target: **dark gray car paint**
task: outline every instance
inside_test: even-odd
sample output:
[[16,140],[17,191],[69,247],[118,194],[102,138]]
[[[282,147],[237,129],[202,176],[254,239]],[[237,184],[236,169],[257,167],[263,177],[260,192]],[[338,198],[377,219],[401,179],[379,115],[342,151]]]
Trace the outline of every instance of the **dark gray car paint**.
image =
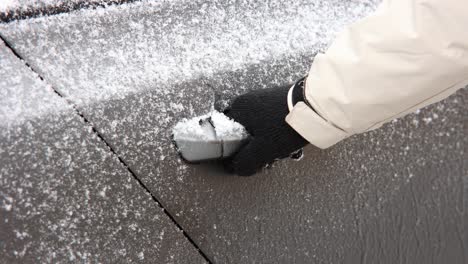
[[[468,94],[465,88],[445,101],[386,125],[382,129],[353,137],[329,149],[321,151],[311,146],[306,149],[304,159],[298,162],[286,161],[277,162],[272,168],[252,178],[241,178],[223,174],[222,168],[213,165],[187,166],[179,160],[169,140],[170,130],[175,123],[182,118],[204,113],[214,105],[223,105],[234,96],[249,90],[285,84],[307,73],[312,55],[324,47],[324,43],[318,43],[314,49],[306,48],[306,37],[291,39],[291,52],[280,57],[247,65],[235,71],[224,71],[166,86],[155,79],[154,87],[135,87],[136,93],[110,97],[88,105],[84,94],[93,90],[83,87],[84,80],[63,81],[63,69],[80,72],[80,66],[98,62],[90,56],[84,58],[69,52],[67,41],[73,40],[60,18],[50,17],[50,24],[39,21],[27,29],[19,29],[14,25],[0,26],[0,31],[18,52],[83,111],[107,141],[170,212],[207,255],[216,263],[466,263],[468,248],[468,219],[467,215],[468,189]],[[179,15],[168,27],[175,27],[192,17],[197,3],[184,8],[172,7],[162,12],[146,13],[137,9],[122,16],[121,24],[105,17],[83,20],[78,23],[95,23],[97,27],[107,27],[112,21],[114,31],[99,38],[108,41],[118,41],[121,35],[141,34],[149,39],[164,39],[164,34],[180,34],[191,37],[189,30],[169,31],[143,27],[142,32],[129,30],[125,19],[142,24],[157,21],[160,14]],[[219,8],[233,11],[244,26],[257,28],[241,15],[257,7],[249,7],[249,2],[219,4]],[[271,16],[295,16],[294,12],[279,4],[264,9]],[[45,57],[48,46],[38,47],[33,44],[47,38],[57,51],[52,57]],[[84,39],[79,45],[92,48],[98,39]],[[62,59],[69,59],[73,64],[50,66]],[[332,4],[338,14],[345,14],[348,9]],[[314,1],[311,8],[322,9],[324,1]],[[181,103],[185,109],[170,108],[169,102]],[[210,42],[210,36],[203,36],[206,42]],[[57,44],[57,35],[63,39]],[[165,56],[180,56],[169,53]],[[151,50],[142,47],[143,52]]]
[[0,191],[0,263],[145,263],[149,262],[172,263],[206,263],[201,256],[145,190],[138,183],[116,157],[75,111],[6,47],[0,41],[0,94]]

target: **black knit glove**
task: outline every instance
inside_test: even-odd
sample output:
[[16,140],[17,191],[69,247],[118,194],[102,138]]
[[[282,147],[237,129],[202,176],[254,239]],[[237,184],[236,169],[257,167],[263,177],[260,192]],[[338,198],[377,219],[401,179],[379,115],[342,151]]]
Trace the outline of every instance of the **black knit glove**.
[[[250,141],[245,145],[232,157],[224,161],[227,170],[241,176],[249,176],[255,173],[262,168],[278,159],[283,159],[305,146],[308,142],[286,123],[285,118],[289,112],[287,104],[287,95],[291,85],[286,86],[253,91],[235,98],[232,104],[225,112],[226,115],[244,126],[251,135]],[[303,78],[297,82],[293,91],[293,102],[303,101]]]

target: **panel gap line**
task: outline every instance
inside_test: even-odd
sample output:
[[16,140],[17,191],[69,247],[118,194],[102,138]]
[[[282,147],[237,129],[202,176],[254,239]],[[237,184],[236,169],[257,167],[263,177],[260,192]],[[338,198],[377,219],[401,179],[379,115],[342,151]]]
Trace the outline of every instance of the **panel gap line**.
[[[154,202],[161,208],[164,213],[179,230],[190,243],[198,252],[209,264],[214,264],[205,253],[201,249],[198,245],[188,234],[183,228],[176,220],[174,216],[166,209],[160,201],[150,190],[137,176],[136,174],[127,164],[117,153],[111,145],[106,141],[102,135],[89,120],[85,116],[78,108],[77,105],[67,98],[55,88],[53,86],[49,85],[55,94],[65,100],[68,105],[71,106],[74,111],[87,126],[91,127],[93,134],[97,136],[105,145],[108,149],[118,160],[127,170],[137,182],[145,191],[146,193],[150,195]],[[4,42],[6,47],[19,59],[33,72],[43,81],[47,83],[40,73],[33,68],[29,63],[24,60],[12,46],[6,40],[1,34],[0,39]]]

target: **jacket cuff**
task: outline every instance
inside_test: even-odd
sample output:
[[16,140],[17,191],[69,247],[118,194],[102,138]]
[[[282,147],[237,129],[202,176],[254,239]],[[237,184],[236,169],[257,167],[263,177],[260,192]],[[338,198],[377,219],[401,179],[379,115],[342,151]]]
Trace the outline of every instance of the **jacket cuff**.
[[327,148],[350,136],[351,135],[333,125],[321,117],[303,102],[298,102],[286,117],[286,122],[304,138],[312,144],[322,149]]

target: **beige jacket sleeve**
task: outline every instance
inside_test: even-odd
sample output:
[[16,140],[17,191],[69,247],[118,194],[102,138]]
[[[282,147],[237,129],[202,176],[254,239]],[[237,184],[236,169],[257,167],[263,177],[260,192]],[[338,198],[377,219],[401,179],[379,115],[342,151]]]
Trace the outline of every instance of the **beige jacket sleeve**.
[[362,133],[374,129],[391,120],[443,99],[468,84],[468,0],[384,0],[375,13],[345,29],[324,54],[318,54],[315,58],[305,84],[305,97],[312,108],[301,102],[297,103],[286,118],[287,122],[308,141],[320,148],[326,148],[354,134]]

